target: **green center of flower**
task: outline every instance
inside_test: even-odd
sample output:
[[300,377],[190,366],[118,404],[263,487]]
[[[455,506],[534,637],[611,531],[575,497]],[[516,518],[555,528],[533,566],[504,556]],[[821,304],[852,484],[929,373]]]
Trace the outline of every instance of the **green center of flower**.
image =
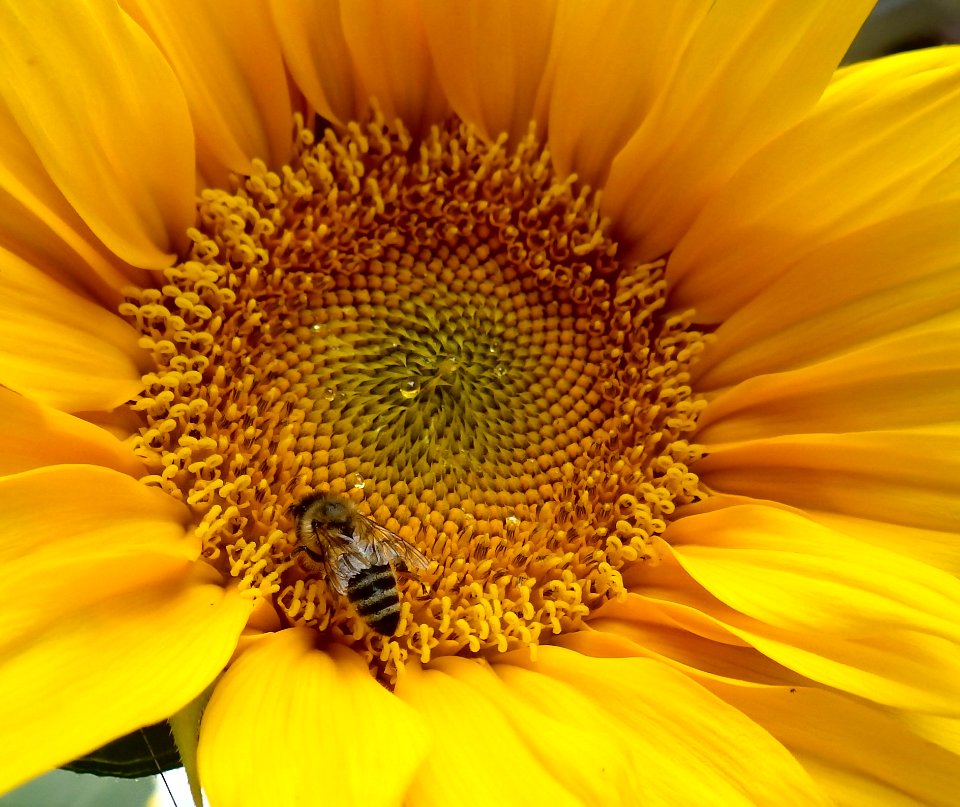
[[[166,272],[161,286],[132,292],[122,311],[138,324],[157,365],[137,406],[146,419],[138,449],[154,471],[149,480],[195,507],[206,559],[274,609],[284,623],[312,625],[329,640],[352,645],[387,682],[407,659],[530,647],[581,626],[594,608],[624,593],[623,570],[652,559],[651,539],[662,532],[675,507],[699,497],[698,479],[687,470],[699,451],[686,441],[701,408],[687,384],[687,369],[704,342],[684,316],[664,317],[663,265],[624,264],[600,214],[595,194],[553,174],[549,155],[532,133],[514,149],[483,141],[456,119],[419,142],[377,118],[316,137],[298,125],[296,158],[278,173],[259,164],[230,191],[203,192],[190,256]],[[374,631],[324,577],[295,562],[292,506],[316,491],[338,494],[427,557],[429,567],[399,574],[400,621],[392,637]]]

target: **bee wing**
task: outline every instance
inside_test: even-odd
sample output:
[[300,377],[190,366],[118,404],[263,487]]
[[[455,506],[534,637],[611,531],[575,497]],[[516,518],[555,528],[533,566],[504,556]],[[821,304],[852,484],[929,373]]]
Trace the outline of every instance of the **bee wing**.
[[327,583],[341,595],[346,595],[348,584],[351,579],[369,566],[368,561],[352,540],[336,530],[326,529],[318,529],[325,549],[324,556],[324,575]]
[[395,533],[366,517],[361,516],[358,525],[358,534],[361,539],[370,546],[372,552],[380,563],[395,563],[408,570],[424,569],[429,566],[429,559],[425,556],[414,546]]

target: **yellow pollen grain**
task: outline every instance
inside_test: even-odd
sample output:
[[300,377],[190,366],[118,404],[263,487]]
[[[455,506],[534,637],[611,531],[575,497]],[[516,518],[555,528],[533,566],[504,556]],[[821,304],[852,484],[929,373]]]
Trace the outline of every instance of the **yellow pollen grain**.
[[[277,172],[257,163],[229,189],[202,192],[187,259],[165,271],[157,288],[130,289],[121,311],[138,327],[155,364],[135,405],[144,422],[135,447],[152,471],[146,480],[193,507],[205,559],[233,578],[247,595],[273,605],[283,623],[312,626],[328,640],[351,645],[388,684],[409,660],[424,663],[439,655],[498,653],[538,644],[582,627],[596,607],[625,593],[623,573],[638,564],[656,562],[650,540],[663,532],[675,508],[703,495],[689,468],[701,451],[688,441],[703,405],[689,388],[688,369],[705,342],[686,314],[665,316],[664,262],[640,265],[621,262],[594,193],[571,177],[555,177],[550,157],[532,132],[513,149],[504,136],[489,144],[456,118],[416,142],[402,126],[374,115],[368,122],[316,135],[297,121],[295,158]],[[428,570],[400,575],[401,619],[395,636],[383,637],[367,626],[344,599],[293,563],[292,504],[317,489],[346,495],[368,516],[417,546],[431,561]]]

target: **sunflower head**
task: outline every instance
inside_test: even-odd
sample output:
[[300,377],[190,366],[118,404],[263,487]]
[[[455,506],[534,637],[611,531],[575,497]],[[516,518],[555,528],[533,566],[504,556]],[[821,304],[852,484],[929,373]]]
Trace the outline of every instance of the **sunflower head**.
[[[364,125],[310,130],[297,121],[295,158],[280,172],[258,163],[229,190],[202,193],[189,257],[166,271],[160,287],[130,291],[122,312],[136,324],[157,365],[135,407],[146,416],[137,451],[154,471],[149,481],[191,505],[199,515],[205,556],[249,591],[274,603],[283,622],[313,626],[326,638],[354,646],[382,677],[391,681],[407,659],[528,647],[580,626],[603,601],[624,596],[623,569],[655,559],[651,538],[662,533],[675,507],[699,497],[698,481],[689,468],[699,450],[688,442],[702,405],[690,390],[687,369],[704,344],[686,316],[666,314],[663,265],[623,262],[595,194],[572,176],[559,177],[533,129],[513,148],[502,137],[491,143],[454,117],[416,141],[401,124],[374,114]],[[306,575],[293,561],[291,506],[317,490],[346,496],[368,517],[426,555],[430,568],[401,578],[402,611],[394,636],[373,631],[321,575]]]

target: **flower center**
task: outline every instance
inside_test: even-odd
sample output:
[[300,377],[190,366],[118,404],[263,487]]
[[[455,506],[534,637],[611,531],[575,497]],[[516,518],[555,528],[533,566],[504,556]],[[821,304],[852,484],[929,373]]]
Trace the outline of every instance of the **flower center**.
[[[136,406],[145,419],[137,450],[153,471],[147,479],[195,508],[206,559],[274,609],[284,623],[312,625],[329,640],[349,644],[388,682],[407,659],[535,647],[553,635],[579,628],[595,607],[624,593],[623,570],[652,560],[651,539],[662,532],[675,507],[702,495],[688,466],[699,450],[687,441],[702,405],[688,388],[687,369],[704,343],[685,316],[664,317],[663,261],[641,266],[620,261],[593,193],[553,174],[549,155],[531,132],[515,150],[484,141],[455,118],[420,142],[376,115],[370,122],[316,137],[298,122],[295,159],[276,174],[259,164],[230,191],[203,191],[189,257],[166,271],[159,287],[131,291],[122,310],[140,329],[157,366]],[[290,507],[317,491],[338,494],[427,557],[428,568],[399,572],[400,619],[392,637],[372,629],[347,599],[292,558],[297,539]]]

